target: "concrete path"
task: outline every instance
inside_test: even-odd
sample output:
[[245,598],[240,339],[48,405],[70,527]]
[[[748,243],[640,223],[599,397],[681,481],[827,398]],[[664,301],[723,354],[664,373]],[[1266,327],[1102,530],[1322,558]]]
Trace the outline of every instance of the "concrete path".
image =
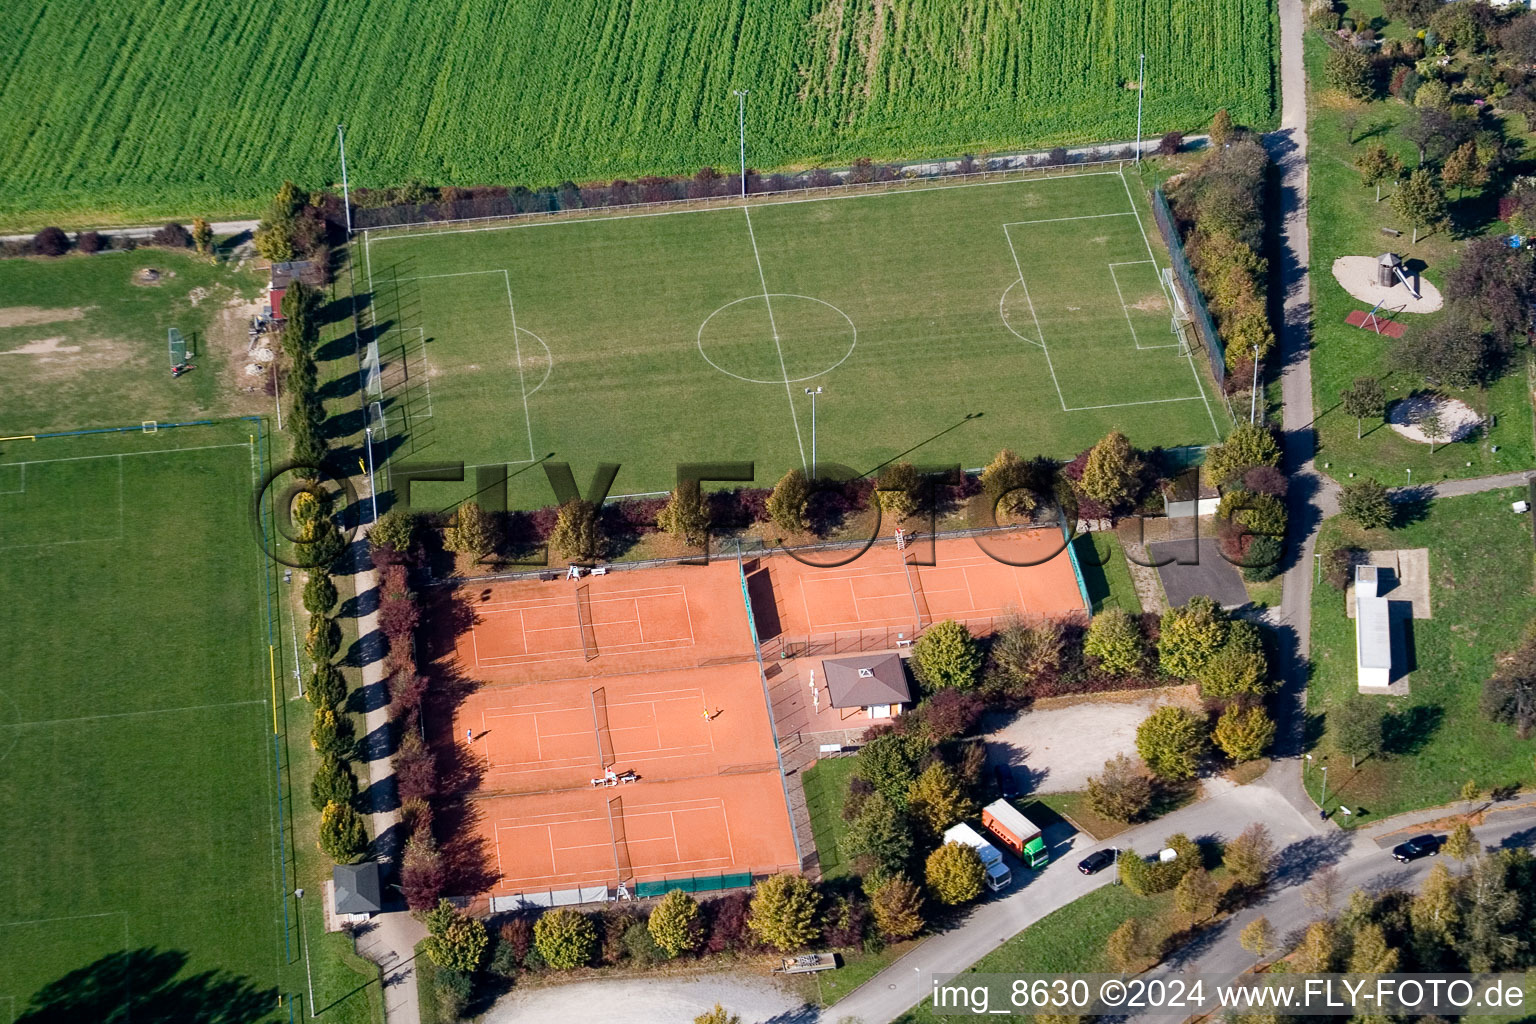
[[[240,234],[254,232],[259,224],[259,220],[241,220],[235,221],[211,222],[211,227],[216,239],[231,237]],[[162,228],[168,221],[149,226],[119,227],[111,227],[94,229],[105,235],[146,238]],[[36,232],[22,234],[0,235],[0,241],[25,241],[34,238]],[[67,232],[72,242],[77,240],[80,230]],[[191,218],[189,217],[181,223],[190,228]]]
[[1525,487],[1533,475],[1531,470],[1514,472],[1467,479],[1445,481],[1429,485],[1389,488],[1389,498],[1394,501],[1420,499],[1424,497],[1443,498],[1468,495],[1512,487]]
[[[370,560],[365,527],[353,545],[353,583],[356,597],[358,652],[362,664],[365,734],[361,746],[367,767],[367,787],[361,798],[369,807],[375,857],[381,862],[386,883],[397,881],[401,843],[400,821],[391,756],[393,752],[384,657],[386,643],[378,626],[378,579]],[[417,977],[412,963],[416,944],[426,936],[426,928],[405,909],[397,889],[386,888],[388,912],[375,916],[356,943],[358,953],[381,967],[386,1024],[420,1024]]]
[[573,1024],[578,1021],[600,1021],[604,1024],[655,1024],[659,1022],[686,1022],[711,1009],[717,1002],[740,1017],[744,1024],[813,1024],[819,1012],[802,997],[792,985],[783,984],[765,974],[751,975],[743,971],[687,976],[623,977],[536,988],[515,989],[479,1019],[484,1024]]

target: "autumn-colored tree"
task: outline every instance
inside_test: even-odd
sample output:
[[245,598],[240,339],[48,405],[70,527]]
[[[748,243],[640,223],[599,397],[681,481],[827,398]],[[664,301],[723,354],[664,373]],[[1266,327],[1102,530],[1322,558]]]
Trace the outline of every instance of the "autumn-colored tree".
[[443,899],[424,916],[429,933],[422,950],[435,965],[446,970],[469,973],[478,969],[489,946],[489,936],[483,923],[479,920],[460,913],[449,900]]
[[596,949],[597,937],[595,925],[588,915],[569,909],[546,911],[534,924],[534,943],[539,953],[551,967],[564,970],[584,965],[590,962]]
[[1175,888],[1174,900],[1177,908],[1197,921],[1206,919],[1215,911],[1220,890],[1218,884],[1203,867],[1196,866],[1184,874]]
[[1251,761],[1263,755],[1273,741],[1276,731],[1276,725],[1261,705],[1254,705],[1244,709],[1235,704],[1228,707],[1219,718],[1211,736],[1217,746],[1236,762]]
[[1374,921],[1360,924],[1354,931],[1351,952],[1346,968],[1349,974],[1384,974],[1397,972],[1400,958],[1399,951],[1389,946],[1382,926]]
[[766,511],[771,521],[782,530],[791,533],[801,532],[809,528],[807,513],[810,491],[804,471],[797,468],[789,471],[778,481],[766,502]]
[[1136,744],[1138,751],[1150,770],[1160,777],[1174,780],[1192,778],[1196,775],[1200,758],[1206,748],[1207,738],[1204,721],[1184,708],[1169,705],[1158,709],[1138,727]]
[[983,657],[980,647],[963,623],[953,620],[945,620],[928,627],[914,644],[911,661],[915,674],[930,692],[949,687],[969,689],[975,686],[979,680]]
[[781,952],[788,952],[812,942],[821,933],[816,920],[820,899],[813,885],[801,876],[783,874],[773,876],[761,883],[751,901],[748,927],[764,943]]
[[548,541],[554,550],[569,561],[584,561],[594,559],[599,555],[602,545],[602,540],[596,508],[592,503],[580,498],[573,498],[560,506],[555,526]]
[[1161,668],[1168,674],[1184,678],[1199,678],[1203,670],[1227,642],[1229,634],[1229,622],[1224,612],[1209,598],[1202,595],[1191,598],[1182,608],[1171,609],[1162,615],[1158,645]]
[[887,940],[898,941],[915,936],[924,926],[925,922],[922,915],[923,901],[921,889],[903,875],[897,874],[885,879],[871,896],[871,907],[876,927]]
[[1464,143],[1447,156],[1441,168],[1441,181],[1446,188],[1456,188],[1459,195],[1464,195],[1467,189],[1481,188],[1488,180],[1488,170],[1481,160],[1474,141],[1469,141]]
[[1000,451],[982,471],[980,478],[983,493],[986,497],[990,508],[997,512],[1026,514],[1036,508],[1037,498],[1031,486],[1036,482],[1032,479],[1031,464],[1017,455],[1009,448]]
[[1124,676],[1136,674],[1144,668],[1145,652],[1142,635],[1138,625],[1127,612],[1117,607],[1108,607],[1094,617],[1084,640],[1084,652],[1098,660],[1103,670],[1113,675]]
[[1231,116],[1225,108],[1221,108],[1215,114],[1208,130],[1210,139],[1213,146],[1218,149],[1224,147],[1232,138],[1235,129]]
[[213,232],[209,222],[200,217],[194,217],[191,236],[196,251],[200,256],[211,257],[212,253]]
[[691,544],[696,544],[705,539],[710,525],[710,509],[697,480],[685,480],[678,483],[669,497],[668,502],[657,516],[657,525],[666,532]]
[[1111,933],[1106,942],[1106,953],[1112,965],[1124,973],[1136,973],[1147,967],[1147,937],[1143,926],[1139,918],[1129,917]]
[[876,494],[882,513],[899,522],[911,516],[917,511],[921,479],[912,463],[898,462],[887,467],[878,477],[876,483]]
[[975,813],[976,806],[965,793],[953,770],[941,760],[935,760],[912,784],[908,792],[908,808],[913,818],[934,838],[941,836],[945,829]]
[[322,851],[337,864],[351,864],[360,860],[367,854],[368,842],[365,828],[360,815],[348,804],[330,802],[322,809],[319,830],[319,845]]
[[479,558],[494,550],[497,545],[499,531],[496,519],[476,502],[471,500],[460,505],[444,535],[444,545],[449,551],[469,554]]
[[1239,937],[1239,943],[1241,947],[1255,956],[1257,961],[1261,961],[1275,949],[1276,943],[1273,929],[1266,917],[1260,916],[1252,921],[1241,930]]
[[694,1024],[742,1024],[740,1015],[725,1009],[718,1001],[710,1010],[698,1015],[694,1019]]
[[652,937],[668,957],[675,958],[684,952],[696,950],[703,940],[703,925],[698,904],[689,894],[679,889],[670,890],[651,912],[648,922],[648,928]]
[[1128,823],[1138,820],[1146,811],[1152,799],[1152,784],[1140,765],[1125,754],[1121,754],[1105,762],[1103,774],[1088,779],[1088,800],[1095,811],[1116,821]]
[[1395,182],[1402,176],[1403,166],[1400,159],[1383,145],[1378,144],[1367,149],[1355,159],[1354,165],[1360,174],[1363,187],[1375,187],[1375,201],[1380,202],[1380,187],[1383,182]]
[[1338,938],[1336,928],[1332,920],[1324,918],[1309,926],[1300,945],[1293,956],[1292,965],[1300,973],[1326,973],[1332,970],[1338,955]]
[[1449,833],[1444,843],[1444,852],[1459,861],[1466,861],[1478,855],[1481,849],[1481,844],[1473,835],[1470,825],[1465,821],[1460,821]]
[[334,607],[339,595],[333,581],[328,573],[318,570],[312,570],[303,590],[303,604],[307,612],[312,615],[325,615]]
[[1394,213],[1413,224],[1413,244],[1417,243],[1417,233],[1421,229],[1438,225],[1446,218],[1446,197],[1440,183],[1427,168],[1419,168],[1410,173],[1407,179],[1391,198],[1391,205]]
[[1112,431],[1091,449],[1077,485],[1087,498],[1112,508],[1128,505],[1136,499],[1141,485],[1140,477],[1145,467],[1126,436],[1119,431]]
[[1256,822],[1248,826],[1238,837],[1227,844],[1223,852],[1223,862],[1233,879],[1239,884],[1254,890],[1268,882],[1273,867],[1275,847],[1268,829],[1264,824]]
[[1244,423],[1235,428],[1221,444],[1211,446],[1207,451],[1204,468],[1207,477],[1218,486],[1225,486],[1255,467],[1264,466],[1274,467],[1279,465],[1282,453],[1279,444],[1272,431],[1262,425]]
[[934,850],[928,857],[925,864],[925,877],[928,889],[939,902],[948,905],[957,905],[971,901],[981,894],[985,880],[985,868],[976,849],[961,842],[948,842]]

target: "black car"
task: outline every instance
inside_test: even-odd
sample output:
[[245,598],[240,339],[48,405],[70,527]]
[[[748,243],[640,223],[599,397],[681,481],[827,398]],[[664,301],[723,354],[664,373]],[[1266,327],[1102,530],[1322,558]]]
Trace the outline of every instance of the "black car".
[[1015,799],[1019,794],[1019,790],[1014,776],[1012,767],[1008,765],[997,765],[994,769],[994,775],[999,793],[1004,799]]
[[1094,874],[1115,862],[1117,854],[1116,848],[1107,848],[1095,852],[1087,856],[1079,863],[1078,868],[1080,872],[1086,875]]
[[1437,856],[1444,841],[1443,837],[1426,834],[1411,839],[1393,848],[1392,855],[1395,860],[1401,863],[1407,863],[1425,856]]

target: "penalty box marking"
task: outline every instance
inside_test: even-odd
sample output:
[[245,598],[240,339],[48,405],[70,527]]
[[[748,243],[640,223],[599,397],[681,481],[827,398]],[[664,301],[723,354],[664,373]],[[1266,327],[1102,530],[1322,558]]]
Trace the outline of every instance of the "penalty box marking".
[[[380,340],[386,339],[393,335],[404,335],[412,331],[417,334],[422,369],[422,377],[427,405],[426,418],[432,418],[432,403],[430,385],[430,362],[427,355],[424,327],[399,327],[391,329],[380,336]],[[406,341],[401,341],[401,362],[404,369],[403,379],[408,387],[410,379],[409,354]]]

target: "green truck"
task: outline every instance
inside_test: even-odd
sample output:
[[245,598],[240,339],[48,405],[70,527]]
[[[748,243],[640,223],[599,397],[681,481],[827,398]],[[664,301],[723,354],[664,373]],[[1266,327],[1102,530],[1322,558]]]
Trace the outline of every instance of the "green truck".
[[1040,828],[1033,823],[1020,811],[1007,801],[999,799],[983,808],[981,815],[982,825],[1027,866],[1034,869],[1041,869],[1049,863],[1049,854]]

